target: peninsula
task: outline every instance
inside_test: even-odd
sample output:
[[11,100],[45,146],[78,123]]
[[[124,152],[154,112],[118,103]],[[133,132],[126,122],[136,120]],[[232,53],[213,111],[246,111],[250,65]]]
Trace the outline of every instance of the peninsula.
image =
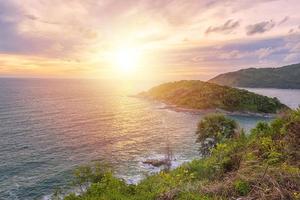
[[239,89],[207,82],[196,80],[185,80],[181,81],[171,82],[154,87],[148,91],[140,93],[140,96],[162,102],[172,106],[184,109],[203,110],[212,110],[228,112],[235,112],[247,114],[275,114],[284,109],[288,109],[288,107],[280,102],[277,98],[271,98],[253,93],[243,89]]

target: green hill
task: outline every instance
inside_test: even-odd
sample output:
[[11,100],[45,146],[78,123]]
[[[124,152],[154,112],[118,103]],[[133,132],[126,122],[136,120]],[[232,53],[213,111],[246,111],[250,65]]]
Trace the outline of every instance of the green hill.
[[216,84],[238,87],[263,88],[271,88],[294,89],[300,89],[300,63],[298,64],[290,65],[282,67],[276,68],[255,68],[243,69],[238,71],[221,74],[208,81]]
[[155,87],[146,92],[141,93],[141,96],[161,101],[168,104],[175,105],[182,108],[195,109],[220,109],[232,112],[235,111],[241,112],[264,113],[276,113],[281,110],[288,107],[283,104],[276,98],[271,98],[253,93],[246,90],[239,89],[233,88],[226,86],[222,86],[212,83],[204,82],[196,80],[189,81],[182,81],[166,83]]

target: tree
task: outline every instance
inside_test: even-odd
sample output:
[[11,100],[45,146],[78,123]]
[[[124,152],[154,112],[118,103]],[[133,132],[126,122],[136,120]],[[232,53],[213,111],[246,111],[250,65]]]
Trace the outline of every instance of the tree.
[[210,114],[202,119],[198,124],[197,130],[196,133],[198,137],[196,142],[200,143],[200,149],[201,153],[205,156],[210,154],[210,150],[219,142],[223,141],[225,139],[231,138],[238,137],[238,133],[237,130],[238,126],[236,122],[233,120],[221,114]]
[[81,187],[80,188],[82,193],[83,192],[89,187],[88,186],[92,183],[96,183],[101,181],[105,175],[111,173],[110,168],[108,164],[97,163],[93,165],[89,165],[81,166],[74,170],[74,176],[73,185]]

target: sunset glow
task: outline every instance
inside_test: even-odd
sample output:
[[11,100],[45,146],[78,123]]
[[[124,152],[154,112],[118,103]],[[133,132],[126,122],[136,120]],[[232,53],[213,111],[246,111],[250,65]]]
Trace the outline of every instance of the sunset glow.
[[[0,0],[0,38],[0,76],[52,77],[105,78],[114,78],[118,73],[118,78],[145,79],[157,79],[163,77],[167,79],[197,79],[206,80],[221,72],[226,72],[243,68],[254,67],[276,67],[298,62],[300,58],[299,42],[300,36],[300,3],[296,0],[263,1],[259,0],[231,1],[194,0],[188,1],[167,0],[157,1],[144,0],[134,1],[112,1],[108,0],[94,1],[57,1],[29,0],[20,1],[16,0]],[[149,77],[149,71],[153,72]]]
[[124,49],[120,49],[113,53],[113,63],[115,66],[118,74],[119,73],[125,76],[133,75],[136,71],[138,67],[140,59],[140,55],[138,51],[136,49],[126,48],[122,48]]

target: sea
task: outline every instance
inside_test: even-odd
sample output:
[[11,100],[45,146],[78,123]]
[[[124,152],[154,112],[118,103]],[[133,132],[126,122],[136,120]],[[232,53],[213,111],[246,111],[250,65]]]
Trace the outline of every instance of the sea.
[[[18,200],[49,199],[55,188],[61,188],[65,191],[77,191],[71,184],[73,170],[77,167],[88,163],[103,162],[110,164],[116,176],[123,179],[129,183],[135,184],[146,176],[158,172],[157,168],[145,165],[143,161],[150,158],[162,158],[165,154],[166,147],[170,147],[174,156],[172,168],[192,159],[199,158],[198,146],[195,142],[195,132],[197,124],[204,115],[185,112],[177,112],[166,108],[164,104],[133,97],[137,93],[150,88],[154,83],[119,81],[83,80],[71,79],[67,80],[57,79],[30,79],[0,78],[0,200]],[[276,97],[292,108],[297,108],[300,103],[300,90],[263,89],[248,89],[248,90],[271,97]],[[240,126],[249,131],[259,121],[269,121],[269,118],[238,116],[229,116],[239,122]]]

